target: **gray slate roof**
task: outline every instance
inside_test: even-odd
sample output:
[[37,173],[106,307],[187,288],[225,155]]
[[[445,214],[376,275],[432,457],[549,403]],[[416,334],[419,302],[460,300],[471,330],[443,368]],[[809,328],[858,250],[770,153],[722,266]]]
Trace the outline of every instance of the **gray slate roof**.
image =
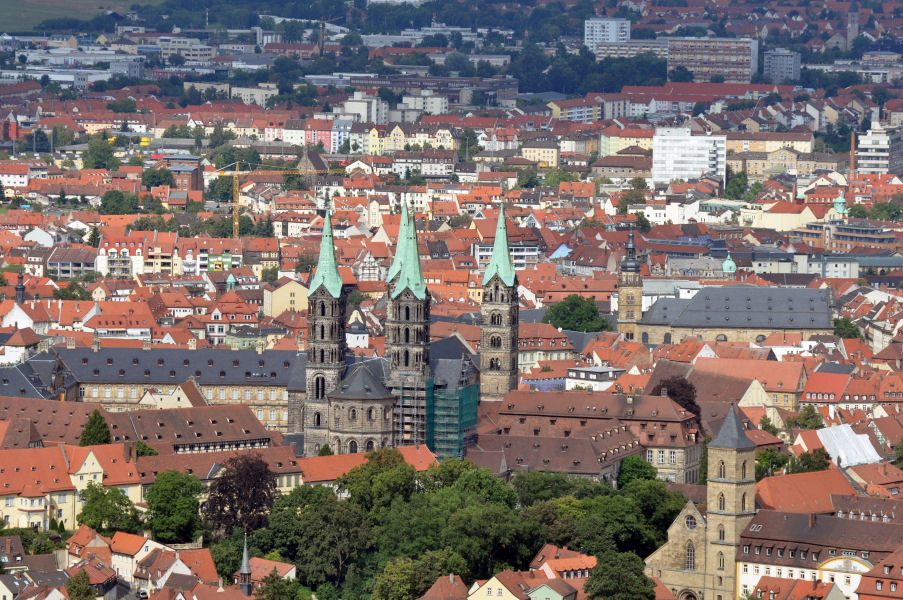
[[661,298],[644,313],[642,323],[648,325],[665,325],[675,327],[705,328],[709,327],[728,328],[785,329],[833,329],[830,289],[788,289],[752,286],[732,286],[723,288],[709,287],[703,288],[690,300]]
[[332,398],[346,400],[384,399],[393,397],[390,391],[385,388],[380,378],[370,368],[370,364],[378,361],[359,362],[352,366],[349,372],[341,382],[338,389],[328,394]]
[[718,432],[717,436],[709,443],[709,447],[733,449],[742,449],[753,448],[757,445],[745,435],[743,424],[737,414],[736,406],[732,404],[731,405],[728,415]]

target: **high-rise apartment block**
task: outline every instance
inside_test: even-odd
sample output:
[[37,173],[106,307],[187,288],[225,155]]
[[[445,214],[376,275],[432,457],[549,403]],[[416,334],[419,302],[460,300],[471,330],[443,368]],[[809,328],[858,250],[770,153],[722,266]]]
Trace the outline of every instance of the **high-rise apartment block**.
[[777,84],[789,81],[795,81],[799,79],[801,67],[801,57],[800,53],[782,48],[777,48],[764,52],[763,69],[764,74],[769,77],[773,83]]
[[684,180],[698,178],[704,175],[714,176],[723,182],[726,174],[726,136],[714,134],[692,135],[690,128],[658,128],[653,138],[653,160],[652,175],[654,183],[668,183],[675,180]]
[[608,18],[593,18],[585,21],[584,30],[584,45],[591,51],[595,51],[596,44],[601,43],[622,43],[630,40],[631,30],[631,25],[630,21],[626,19]]
[[758,70],[758,41],[750,38],[668,38],[668,63],[667,68],[669,72],[681,66],[693,73],[695,82],[709,82],[714,76],[722,77],[725,83],[749,83]]

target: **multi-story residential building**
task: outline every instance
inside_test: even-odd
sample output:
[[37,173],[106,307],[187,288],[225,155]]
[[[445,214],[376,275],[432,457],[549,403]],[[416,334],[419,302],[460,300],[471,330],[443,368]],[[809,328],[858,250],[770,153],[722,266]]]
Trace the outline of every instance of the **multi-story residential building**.
[[353,116],[355,121],[367,123],[384,124],[387,122],[389,107],[388,103],[382,100],[378,97],[369,95],[363,92],[356,91],[351,98],[342,103],[341,108],[341,113],[349,116]]
[[526,159],[537,163],[538,167],[543,169],[548,168],[558,168],[560,157],[560,150],[557,142],[549,140],[550,141],[530,141],[525,143],[521,149],[521,156]]
[[763,73],[770,78],[773,83],[778,84],[789,81],[791,82],[799,80],[801,68],[801,57],[800,53],[782,48],[769,49],[764,53],[763,66]]
[[749,38],[668,38],[668,72],[682,66],[693,73],[696,81],[705,82],[716,76],[723,77],[726,83],[749,83],[758,70],[758,40]]
[[231,92],[231,97],[240,99],[245,104],[256,104],[260,106],[266,106],[267,100],[272,97],[278,95],[278,91],[276,87],[268,88],[232,87]]
[[848,161],[846,155],[839,153],[826,153],[802,152],[791,147],[783,147],[769,152],[759,151],[735,151],[726,157],[727,166],[734,174],[744,170],[751,179],[764,180],[777,174],[787,173],[801,177],[810,177],[821,171],[838,171],[844,168]]
[[899,548],[899,541],[903,533],[903,525],[874,513],[870,519],[846,518],[822,514],[811,514],[761,510],[752,519],[742,533],[736,559],[738,569],[736,597],[743,597],[754,589],[761,577],[769,576],[792,579],[819,580],[837,585],[846,597],[855,599],[864,576]]
[[128,236],[105,236],[100,240],[96,265],[97,272],[104,276],[117,277],[130,277],[144,273],[144,257],[147,241],[143,234],[132,233]]
[[864,220],[852,220],[836,218],[823,222],[811,222],[802,227],[794,229],[794,234],[798,235],[806,242],[816,248],[835,253],[849,253],[857,250],[870,249],[901,250],[901,245],[893,230]]
[[903,132],[897,129],[886,129],[876,122],[867,133],[858,137],[856,153],[856,172],[864,174],[891,174],[903,175]]
[[640,55],[649,54],[656,56],[658,58],[668,58],[668,39],[641,39],[639,40],[631,40],[620,42],[599,42],[591,49],[594,50],[597,60],[601,60],[605,58],[633,58]]
[[[531,269],[539,262],[540,254],[540,249],[538,244],[533,242],[522,242],[518,241],[509,243],[510,255],[517,270]],[[473,255],[479,269],[484,269],[489,265],[493,250],[493,244],[491,240],[473,244]]]
[[653,156],[652,177],[654,182],[661,183],[697,178],[706,175],[715,177],[723,182],[726,175],[726,136],[717,134],[693,135],[689,128],[657,128],[653,140]]
[[584,21],[584,46],[592,51],[596,48],[596,44],[603,43],[622,43],[630,40],[631,34],[631,23],[628,19],[614,18],[592,18]]

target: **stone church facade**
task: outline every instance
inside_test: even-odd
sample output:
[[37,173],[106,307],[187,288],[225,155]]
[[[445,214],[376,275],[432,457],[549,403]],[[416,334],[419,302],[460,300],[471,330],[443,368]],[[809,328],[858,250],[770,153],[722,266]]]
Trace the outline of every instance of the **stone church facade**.
[[708,471],[706,512],[702,512],[692,501],[687,503],[668,529],[668,541],[645,560],[647,575],[657,577],[680,600],[739,600],[737,593],[737,566],[736,557],[741,534],[755,514],[755,445],[747,436],[733,405],[716,438],[708,444]]

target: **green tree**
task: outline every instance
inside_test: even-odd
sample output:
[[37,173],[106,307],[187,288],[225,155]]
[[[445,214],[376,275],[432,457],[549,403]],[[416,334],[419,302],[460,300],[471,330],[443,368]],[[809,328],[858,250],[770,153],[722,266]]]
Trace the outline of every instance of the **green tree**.
[[903,468],[903,437],[898,441],[894,447],[894,465],[899,468]]
[[142,184],[148,191],[153,187],[165,185],[171,186],[175,185],[174,177],[171,171],[165,167],[158,169],[150,169],[143,171],[141,179]]
[[111,111],[117,113],[137,113],[137,105],[135,100],[131,98],[124,98],[110,102],[106,106],[106,108]]
[[158,451],[144,442],[138,439],[136,446],[136,455],[139,457],[152,456],[156,456],[160,453]]
[[648,233],[652,228],[652,223],[648,220],[643,211],[636,212],[636,226],[638,230],[642,233]]
[[298,567],[298,576],[302,583],[313,588],[327,583],[340,587],[350,567],[370,546],[370,525],[365,512],[361,506],[349,500],[340,500],[331,492],[316,503],[308,505],[298,516],[296,532],[301,541],[298,548],[296,563]]
[[414,590],[415,584],[414,561],[406,557],[402,557],[386,564],[383,570],[376,578],[371,596],[372,600],[413,600],[417,597]]
[[212,525],[215,531],[228,536],[238,527],[253,531],[264,526],[267,521],[267,516],[277,497],[276,476],[269,468],[268,464],[260,455],[256,454],[244,454],[228,459],[225,464],[226,470],[209,485],[204,511],[206,521]]
[[655,600],[655,584],[644,573],[644,563],[636,554],[630,553],[607,552],[597,557],[597,563],[585,584],[584,589],[591,600]]
[[844,339],[863,339],[863,338],[860,328],[847,317],[833,319],[834,329],[834,335]]
[[657,471],[655,467],[637,455],[631,455],[622,460],[617,482],[619,488],[623,489],[627,485],[636,480],[654,480],[657,475]]
[[83,427],[80,439],[80,446],[102,445],[111,443],[111,436],[109,428],[103,416],[97,408],[91,414]]
[[628,183],[630,189],[644,191],[648,189],[647,183],[645,178],[637,176],[629,180]]
[[333,453],[329,444],[323,444],[320,448],[318,452],[318,456],[331,456],[334,454]]
[[82,155],[83,169],[101,169],[114,170],[118,168],[120,163],[118,159],[114,156],[114,150],[112,145],[106,140],[101,137],[94,137],[88,143],[88,147]]
[[199,513],[199,497],[204,491],[204,485],[193,475],[173,470],[159,474],[147,492],[146,501],[148,505],[147,522],[156,539],[164,543],[193,541],[202,531],[202,523]]
[[517,494],[519,504],[525,507],[541,501],[547,501],[555,498],[567,496],[573,490],[574,485],[570,477],[566,473],[535,471],[519,471],[512,481],[512,486]]
[[89,576],[85,570],[81,569],[67,580],[65,587],[69,600],[95,600],[96,595],[90,583]]
[[275,283],[278,279],[279,267],[263,268],[261,274],[261,282],[270,283]]
[[759,429],[767,432],[773,435],[778,435],[778,429],[772,422],[770,418],[765,414],[761,419],[759,423]]
[[88,526],[103,534],[108,535],[118,531],[133,533],[139,532],[141,525],[141,518],[136,508],[123,491],[115,487],[105,487],[101,484],[91,481],[79,494],[84,506],[77,516],[77,522]]
[[351,470],[337,480],[337,488],[348,493],[351,500],[368,511],[378,506],[390,506],[395,498],[408,500],[415,490],[414,469],[405,462],[400,452],[392,447],[367,452],[365,463]]
[[138,211],[138,197],[132,194],[126,194],[117,190],[109,190],[102,196],[101,201],[100,214],[132,214]]
[[768,448],[756,453],[756,479],[759,480],[765,477],[772,476],[776,472],[784,468],[787,465],[790,455],[781,453],[775,448]]
[[820,471],[827,470],[831,464],[830,455],[822,448],[816,448],[811,452],[805,452],[795,458],[791,458],[788,462],[786,469],[787,474]]
[[590,332],[605,331],[610,328],[608,321],[600,315],[594,300],[590,298],[584,298],[576,294],[572,294],[549,308],[541,320],[563,330]]
[[631,189],[622,193],[618,202],[617,211],[618,214],[626,214],[632,205],[641,205],[646,203],[646,195],[642,190],[636,189]]
[[853,206],[849,207],[848,212],[849,216],[853,218],[858,218],[863,219],[869,217],[868,212],[864,205],[858,204],[854,204]]
[[260,586],[254,592],[254,600],[292,600],[297,596],[299,586],[296,579],[287,579],[282,577],[274,570],[262,579]]
[[823,420],[814,406],[810,404],[803,406],[798,415],[785,419],[785,428],[790,429],[795,427],[805,429],[821,429],[824,425]]
[[295,271],[299,273],[310,273],[317,264],[318,260],[317,256],[310,254],[302,254],[299,255],[295,265]]
[[723,197],[731,199],[738,200],[746,193],[748,184],[748,178],[745,171],[740,171],[739,173],[730,178],[724,189]]

